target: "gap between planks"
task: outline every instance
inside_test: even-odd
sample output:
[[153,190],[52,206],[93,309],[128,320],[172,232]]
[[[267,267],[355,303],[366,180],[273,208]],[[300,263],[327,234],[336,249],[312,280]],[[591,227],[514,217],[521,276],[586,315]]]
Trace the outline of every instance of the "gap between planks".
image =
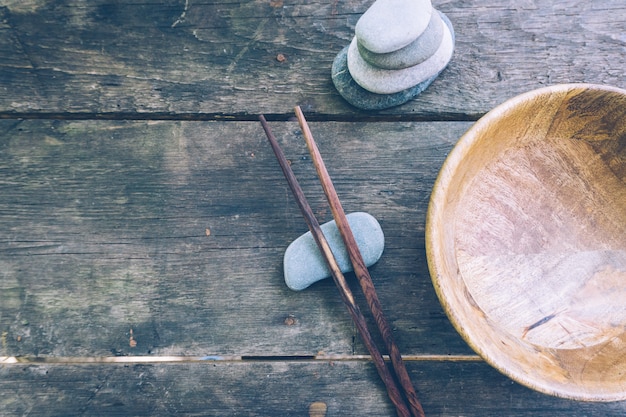
[[[245,121],[258,122],[258,114],[242,113],[225,114],[221,113],[177,113],[155,112],[138,113],[132,112],[108,112],[104,113],[78,112],[48,112],[44,113],[32,112],[19,113],[13,112],[0,112],[0,120],[13,119],[44,120],[77,120],[81,121],[94,120],[127,121]],[[485,113],[439,113],[397,114],[362,113],[330,114],[316,113],[307,113],[307,121],[312,122],[474,122],[482,117]],[[263,113],[268,122],[295,121],[295,116],[290,113]]]
[[[126,364],[141,363],[181,363],[204,362],[270,362],[274,361],[293,362],[308,362],[371,361],[371,357],[367,355],[292,355],[288,356],[274,355],[269,356],[255,355],[208,355],[206,356],[146,356],[82,357],[60,357],[10,356],[0,357],[0,365],[47,365],[56,364],[61,365],[84,364],[101,364],[122,363]],[[403,355],[402,360],[408,362],[483,362],[482,358],[477,355]],[[388,355],[383,355],[384,361],[389,361]]]

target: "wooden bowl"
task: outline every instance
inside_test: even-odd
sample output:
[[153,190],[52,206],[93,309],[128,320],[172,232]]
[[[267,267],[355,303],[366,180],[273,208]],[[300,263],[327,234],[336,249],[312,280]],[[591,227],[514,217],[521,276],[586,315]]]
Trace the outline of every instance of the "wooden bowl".
[[570,84],[539,89],[511,99],[488,113],[463,135],[443,165],[431,196],[426,229],[427,254],[434,287],[451,321],[470,346],[490,364],[516,381],[544,393],[580,400],[609,401],[626,399],[626,90],[595,85]]

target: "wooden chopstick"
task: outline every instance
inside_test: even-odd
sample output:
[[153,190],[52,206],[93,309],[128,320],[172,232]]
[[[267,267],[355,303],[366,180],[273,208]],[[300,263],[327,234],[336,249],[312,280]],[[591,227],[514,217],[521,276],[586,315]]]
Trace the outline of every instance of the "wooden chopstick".
[[378,373],[385,385],[388,394],[397,411],[399,417],[411,417],[410,412],[405,403],[401,393],[392,374],[388,368],[367,327],[366,320],[358,306],[344,276],[341,271],[316,218],[283,152],[271,131],[263,115],[259,115],[259,119],[270,143],[285,177],[309,228],[330,269],[334,281],[339,290],[342,300],[347,307],[368,351],[369,351]]
[[368,304],[388,351],[396,375],[407,399],[413,416],[418,417],[424,417],[424,412],[407,371],[387,320],[385,317],[372,280],[359,249],[333,184],[301,108],[297,106],[295,111],[308,148],[335,220],[349,255],[352,265]]

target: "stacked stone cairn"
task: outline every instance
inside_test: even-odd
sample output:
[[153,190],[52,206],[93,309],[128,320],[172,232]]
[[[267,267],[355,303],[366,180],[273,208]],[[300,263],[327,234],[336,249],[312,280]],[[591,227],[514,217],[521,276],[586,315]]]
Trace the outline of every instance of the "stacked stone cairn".
[[433,7],[430,0],[377,0],[361,17],[357,23],[354,37],[350,45],[343,49],[334,60],[332,68],[333,83],[341,95],[353,106],[367,110],[378,110],[400,105],[414,98],[428,87],[448,64],[453,54],[455,39],[453,27],[448,18]]

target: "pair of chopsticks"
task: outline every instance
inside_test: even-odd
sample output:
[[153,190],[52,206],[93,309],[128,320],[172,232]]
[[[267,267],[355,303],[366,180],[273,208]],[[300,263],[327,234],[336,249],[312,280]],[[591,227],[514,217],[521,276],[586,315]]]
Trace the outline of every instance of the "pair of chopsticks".
[[355,272],[369,307],[386,346],[397,381],[385,363],[382,355],[376,346],[367,326],[365,318],[360,310],[314,214],[283,152],[271,131],[264,116],[260,114],[259,119],[300,209],[311,232],[330,269],[333,279],[372,358],[378,373],[385,385],[389,396],[396,409],[398,415],[402,417],[424,417],[424,413],[397,346],[393,338],[391,329],[384,315],[370,275],[358,247],[332,182],[302,111],[298,105],[295,110],[298,121],[338,228],[343,239]]

